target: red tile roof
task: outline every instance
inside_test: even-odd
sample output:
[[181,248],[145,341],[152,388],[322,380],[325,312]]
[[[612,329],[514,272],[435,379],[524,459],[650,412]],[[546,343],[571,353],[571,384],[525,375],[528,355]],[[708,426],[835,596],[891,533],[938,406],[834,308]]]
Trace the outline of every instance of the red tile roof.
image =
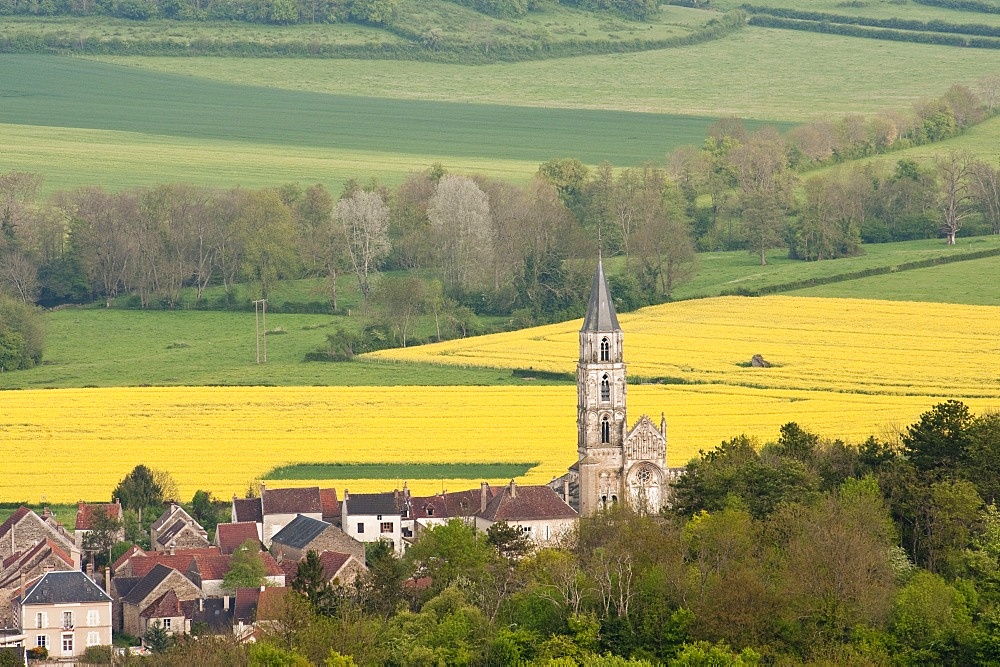
[[254,522],[258,523],[262,522],[261,498],[248,498],[242,499],[234,497],[233,502],[233,506],[236,522]]
[[340,504],[337,497],[337,493],[335,488],[321,489],[319,490],[322,509],[322,517],[324,521],[328,521],[341,515]]
[[[230,568],[232,554],[225,555],[195,556],[192,571],[196,570],[200,574],[202,582],[222,580]],[[261,552],[261,557],[265,570],[265,576],[280,576],[284,574],[283,570],[269,553]]]
[[308,514],[313,513],[322,514],[323,508],[319,487],[304,487],[306,488],[263,489],[261,500],[263,514]]
[[194,559],[192,554],[185,552],[177,552],[175,556],[165,552],[152,552],[146,555],[134,558],[131,563],[132,571],[132,576],[144,577],[158,565],[161,564],[169,568],[175,569],[182,573],[186,572]]
[[246,623],[250,623],[255,619],[257,604],[259,600],[261,592],[260,588],[238,588],[235,597],[233,618],[234,622],[242,620]]
[[352,558],[351,554],[331,551],[324,551],[319,554],[321,565],[323,566],[324,578],[329,581],[336,577],[345,564]]
[[112,572],[114,572],[121,568],[122,566],[134,556],[138,555],[141,556],[145,556],[146,552],[136,545],[133,545],[112,564]]
[[103,508],[106,516],[113,517],[119,520],[123,519],[122,508],[119,503],[95,504],[81,502],[78,503],[78,508],[75,525],[75,530],[92,530],[95,513],[99,508]]
[[180,603],[174,590],[169,589],[140,612],[140,616],[149,619],[177,617],[185,615],[181,608]]
[[265,590],[259,592],[258,604],[256,618],[265,620],[277,618],[281,612],[281,602],[289,592],[289,589],[285,587],[266,587]]
[[[457,492],[448,492],[427,497],[411,497],[409,501],[410,507],[410,518],[416,519],[429,518],[440,518],[471,517],[478,513],[481,508],[483,488]],[[487,485],[485,489],[487,502],[495,496],[496,488]]]
[[254,522],[239,522],[237,523],[223,523],[217,525],[216,541],[223,554],[231,554],[235,549],[248,540],[259,541],[259,536],[257,530],[257,524]]
[[552,519],[575,519],[578,515],[550,486],[517,486],[513,483],[500,488],[497,494],[487,505],[486,510],[477,515],[494,522],[505,521],[518,521]]

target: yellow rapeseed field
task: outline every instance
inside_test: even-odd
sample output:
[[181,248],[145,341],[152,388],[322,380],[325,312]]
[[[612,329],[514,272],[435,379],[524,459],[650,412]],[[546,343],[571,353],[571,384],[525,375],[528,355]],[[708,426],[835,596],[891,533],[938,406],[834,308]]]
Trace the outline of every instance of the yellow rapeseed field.
[[[186,501],[200,488],[224,497],[243,493],[251,481],[278,465],[312,462],[538,462],[519,482],[543,483],[562,473],[576,459],[574,386],[530,387],[218,387],[37,390],[0,392],[0,501],[61,502],[110,498],[114,485],[138,463],[172,472]],[[870,435],[893,436],[937,402],[958,397],[977,412],[1000,408],[1000,308],[844,300],[775,297],[758,299],[725,298],[677,303],[620,316],[631,375],[680,378],[700,384],[630,385],[628,420],[665,411],[668,421],[668,465],[683,465],[692,455],[742,433],[773,440],[782,424],[792,420],[815,432],[856,442]],[[520,332],[379,353],[378,358],[572,371],[577,353],[578,321]],[[306,480],[274,483],[282,486],[323,485],[360,492],[392,489],[404,480]],[[473,487],[479,480],[412,480],[406,480],[417,494]],[[739,367],[756,352],[780,366],[769,370]]]
[[[625,334],[625,354],[630,376],[675,378],[692,382],[764,388],[903,395],[1000,398],[1000,307],[926,303],[774,296],[761,298],[729,297],[688,301],[652,307],[618,317]],[[412,348],[380,351],[369,356],[379,359],[573,372],[576,364],[580,320],[531,329]],[[742,367],[756,353],[776,366],[768,369]]]

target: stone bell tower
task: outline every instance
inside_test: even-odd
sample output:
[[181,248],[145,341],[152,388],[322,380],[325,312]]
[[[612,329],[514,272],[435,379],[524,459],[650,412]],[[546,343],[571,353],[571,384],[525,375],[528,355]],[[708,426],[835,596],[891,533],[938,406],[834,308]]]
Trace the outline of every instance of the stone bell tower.
[[657,429],[645,414],[630,431],[627,426],[626,401],[626,368],[623,357],[623,333],[619,325],[601,262],[599,259],[583,325],[579,335],[579,359],[577,369],[578,395],[578,462],[574,465],[580,516],[592,516],[601,509],[619,502],[627,502],[638,511],[658,512],[666,500],[667,471],[665,467],[666,441],[666,426],[664,418]]

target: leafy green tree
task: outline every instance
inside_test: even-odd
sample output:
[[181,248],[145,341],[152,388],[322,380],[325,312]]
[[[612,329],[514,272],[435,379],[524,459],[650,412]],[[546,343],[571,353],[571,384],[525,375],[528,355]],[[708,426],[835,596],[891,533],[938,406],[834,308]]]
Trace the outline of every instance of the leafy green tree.
[[724,642],[712,643],[705,641],[698,641],[693,643],[684,645],[678,654],[671,662],[672,667],[707,667],[719,665],[725,665],[729,667],[752,667],[761,664],[761,655],[748,647],[737,653]]
[[447,523],[430,528],[406,551],[405,560],[418,570],[431,578],[432,582],[430,590],[435,594],[443,590],[460,578],[478,580],[485,576],[485,570],[494,552],[490,544],[483,534],[460,519],[451,519]]
[[533,546],[531,540],[519,527],[510,525],[504,520],[491,525],[486,531],[487,541],[496,549],[499,556],[513,562],[529,553]]
[[230,591],[234,591],[238,588],[258,587],[265,584],[266,569],[261,554],[259,544],[254,540],[248,540],[236,548],[231,557],[229,570],[223,577],[223,589]]
[[895,601],[889,628],[900,644],[902,658],[911,664],[972,664],[971,656],[967,652],[967,644],[972,632],[972,616],[966,596],[945,582],[940,576],[922,571],[917,573],[899,593]]
[[947,476],[954,477],[958,472],[970,446],[970,436],[969,429],[974,418],[966,405],[960,401],[949,400],[935,406],[929,411],[922,414],[918,422],[908,427],[906,434],[902,437],[903,451],[919,472],[939,477]]
[[309,667],[312,663],[305,657],[295,651],[281,648],[267,642],[256,642],[249,650],[249,667]]
[[392,543],[387,540],[380,540],[366,545],[366,563],[368,571],[356,581],[360,598],[368,611],[385,617],[391,616],[404,600],[403,581],[407,578],[408,566],[396,556]]
[[143,511],[152,509],[154,514],[162,505],[164,500],[162,488],[155,481],[153,471],[144,465],[140,464],[124,477],[112,493],[112,501],[119,498],[123,509],[136,511],[141,519]]
[[31,305],[11,299],[0,293],[0,372],[30,368],[41,362],[44,340],[44,326],[39,310]]
[[194,495],[191,502],[192,516],[207,530],[218,522],[212,497],[211,492],[201,490],[197,490]]
[[294,249],[295,231],[290,210],[275,190],[261,190],[248,193],[244,196],[235,225],[243,249],[241,269],[247,279],[259,285],[261,298],[268,298],[273,284],[279,277],[291,275],[297,266]]
[[93,513],[91,520],[91,528],[83,538],[83,549],[94,556],[95,561],[101,561],[109,566],[111,562],[112,547],[119,542],[123,526],[123,521],[109,514],[104,506],[100,506]]
[[317,610],[328,610],[332,602],[333,593],[330,582],[326,580],[325,573],[319,555],[313,550],[309,550],[305,558],[298,563],[297,572],[292,588],[310,601]]
[[143,644],[151,651],[156,654],[163,653],[170,648],[172,641],[171,637],[157,619],[153,624],[149,626],[143,636]]
[[963,475],[967,479],[975,484],[980,496],[988,503],[1000,503],[1000,413],[994,412],[982,415],[974,419],[967,429],[968,437]]

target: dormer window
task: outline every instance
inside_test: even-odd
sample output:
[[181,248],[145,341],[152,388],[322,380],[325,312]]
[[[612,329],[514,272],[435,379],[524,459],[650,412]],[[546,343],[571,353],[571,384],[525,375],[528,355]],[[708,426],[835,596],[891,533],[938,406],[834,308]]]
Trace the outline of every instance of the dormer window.
[[426,512],[427,516],[433,516],[434,514],[434,509],[431,505],[426,508]]
[[604,416],[601,421],[601,443],[606,444],[610,443],[610,421],[608,417]]
[[606,361],[610,361],[610,343],[608,338],[604,337],[601,341],[600,346],[600,361],[604,362]]
[[601,401],[606,402],[610,401],[610,385],[609,376],[606,374],[604,374],[601,381],[600,391],[601,395]]

